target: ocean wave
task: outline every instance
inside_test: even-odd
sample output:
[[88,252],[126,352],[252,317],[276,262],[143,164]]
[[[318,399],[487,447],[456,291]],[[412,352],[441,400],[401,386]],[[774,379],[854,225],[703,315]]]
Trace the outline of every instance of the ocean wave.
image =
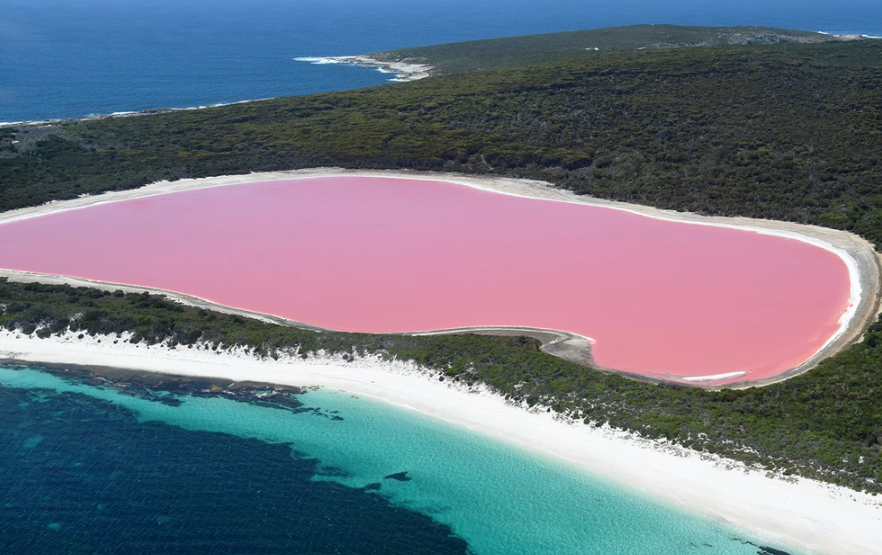
[[22,125],[30,125],[53,124],[67,121],[90,120],[119,117],[131,117],[181,111],[196,110],[256,102],[264,100],[269,100],[277,97],[265,97],[267,98],[250,99],[237,101],[216,103],[208,105],[185,107],[163,108],[149,108],[140,110],[126,111],[120,111],[103,114],[96,114],[94,113],[79,117],[65,118],[53,118],[41,120],[26,120],[18,121],[0,122],[0,127],[6,127]]
[[314,65],[321,65],[338,64],[345,63],[335,58],[315,57],[295,57],[294,60],[297,61],[306,62],[310,63]]
[[5,127],[21,125],[31,125],[46,124],[61,121],[63,120],[60,118],[58,119],[36,120],[26,120],[16,121],[0,122],[0,127]]
[[843,39],[882,39],[882,36],[868,34],[864,34],[855,32],[837,33],[828,32],[822,31],[815,31],[819,34]]

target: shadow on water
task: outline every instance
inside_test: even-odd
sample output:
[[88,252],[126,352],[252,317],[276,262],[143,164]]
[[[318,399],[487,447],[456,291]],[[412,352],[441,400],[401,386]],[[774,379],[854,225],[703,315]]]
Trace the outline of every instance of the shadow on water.
[[745,540],[738,538],[732,538],[733,541],[736,541],[746,545],[750,545],[758,548],[757,555],[793,555],[790,553],[782,550],[767,546],[762,546],[750,541]]
[[119,375],[91,369],[60,370],[0,367],[0,438],[10,455],[0,462],[0,514],[0,552],[55,553],[89,553],[109,548],[116,553],[164,552],[333,553],[532,555],[536,553],[641,555],[649,549],[657,555],[691,552],[718,555],[792,555],[735,537],[726,530],[653,503],[514,448],[425,417],[334,392],[284,388],[264,384],[125,373]]
[[[0,392],[0,439],[5,449],[0,464],[0,550],[5,553],[53,554],[58,553],[276,553],[468,554],[468,545],[447,527],[418,512],[392,505],[386,497],[314,477],[332,472],[315,459],[295,455],[290,444],[273,444],[216,432],[193,431],[155,421],[142,422],[127,408],[79,393],[1,387]],[[152,390],[160,399],[168,394]],[[300,410],[283,404],[285,410]],[[255,393],[242,393],[248,399]]]

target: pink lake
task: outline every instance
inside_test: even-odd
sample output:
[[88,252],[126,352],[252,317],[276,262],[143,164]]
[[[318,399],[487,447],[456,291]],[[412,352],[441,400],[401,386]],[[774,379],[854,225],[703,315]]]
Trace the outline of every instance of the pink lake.
[[847,265],[835,254],[800,241],[731,229],[664,221],[613,209],[514,197],[441,182],[398,179],[337,177],[231,185],[110,203],[0,225],[0,267],[172,290],[234,307],[275,315],[331,329],[364,332],[403,332],[477,326],[524,326],[568,331],[595,339],[592,351],[598,366],[669,379],[747,372],[714,383],[765,379],[798,366],[816,353],[835,332],[850,299]]

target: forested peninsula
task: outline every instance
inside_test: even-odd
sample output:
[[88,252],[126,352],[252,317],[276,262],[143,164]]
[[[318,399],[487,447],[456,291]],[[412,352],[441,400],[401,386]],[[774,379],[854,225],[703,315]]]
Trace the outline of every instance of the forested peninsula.
[[[882,89],[882,40],[598,51],[533,65],[480,70],[355,91],[277,99],[199,110],[0,127],[0,211],[135,187],[155,181],[320,166],[448,171],[541,179],[580,194],[711,215],[739,215],[816,224],[851,231],[879,245],[882,238]],[[357,355],[371,352],[416,362],[459,382],[484,384],[515,401],[548,408],[595,426],[603,423],[775,469],[874,492],[882,489],[882,323],[871,326],[863,341],[825,361],[808,373],[768,387],[716,392],[635,382],[558,359],[540,352],[535,340],[471,335],[406,336],[318,333],[185,306],[151,295],[0,281],[0,323],[5,329],[40,335],[133,333],[133,340],[168,343],[176,348],[248,346],[258,356],[273,356],[280,349]]]
[[387,63],[404,63],[430,66],[433,74],[444,75],[488,69],[567,61],[589,57],[599,52],[638,50],[665,50],[683,48],[736,45],[749,45],[832,42],[842,40],[853,40],[858,37],[843,37],[814,32],[771,28],[762,26],[710,27],[667,25],[634,25],[628,26],[451,43],[369,54],[368,58]]

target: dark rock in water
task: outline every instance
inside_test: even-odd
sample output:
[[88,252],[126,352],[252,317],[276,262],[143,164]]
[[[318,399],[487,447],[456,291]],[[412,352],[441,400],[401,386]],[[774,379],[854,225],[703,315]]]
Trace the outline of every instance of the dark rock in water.
[[333,477],[352,477],[351,473],[338,467],[330,466],[322,466],[315,471],[317,475]]
[[158,402],[159,402],[168,406],[176,407],[180,406],[183,402],[179,399],[175,397],[171,396],[162,396],[158,398]]
[[413,478],[409,477],[407,471],[402,472],[396,473],[385,476],[384,479],[389,479],[404,482],[411,481]]
[[381,488],[381,484],[379,483],[370,483],[368,484],[362,488],[365,491],[369,491],[380,490]]
[[[189,396],[205,398],[221,396],[228,399],[266,407],[296,412],[303,410],[302,403],[295,397],[305,392],[304,388],[289,386],[281,386],[250,381],[236,382],[221,379],[199,378],[106,368],[80,367],[66,367],[64,368],[42,368],[42,370],[71,382],[83,383],[96,387],[109,387],[121,394],[171,406],[180,406],[183,402],[175,396]],[[341,416],[332,418],[336,420],[342,420]]]
[[785,551],[770,547],[766,546],[759,546],[758,555],[792,555]]
[[743,544],[748,545],[755,546],[758,550],[756,555],[792,555],[785,551],[771,547],[767,546],[761,546],[755,543],[750,541],[737,538],[732,538],[733,541],[737,541]]

